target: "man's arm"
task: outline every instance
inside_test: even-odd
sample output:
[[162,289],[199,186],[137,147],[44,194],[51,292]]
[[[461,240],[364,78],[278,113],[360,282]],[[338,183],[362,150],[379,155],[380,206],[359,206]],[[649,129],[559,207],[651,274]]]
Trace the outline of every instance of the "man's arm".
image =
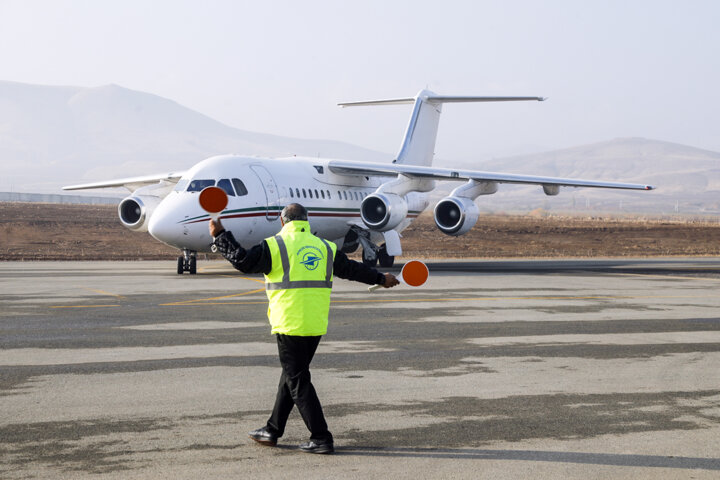
[[334,274],[340,278],[352,280],[371,285],[382,285],[386,288],[390,288],[399,284],[399,282],[393,274],[389,273],[384,274],[373,268],[367,266],[362,263],[351,260],[342,251],[338,250],[335,255],[333,264]]
[[215,221],[211,220],[210,231],[214,238],[214,243],[219,251],[236,269],[246,273],[261,273],[268,274],[271,270],[271,256],[266,242],[265,241],[246,250],[237,242],[231,232],[224,230],[219,220]]

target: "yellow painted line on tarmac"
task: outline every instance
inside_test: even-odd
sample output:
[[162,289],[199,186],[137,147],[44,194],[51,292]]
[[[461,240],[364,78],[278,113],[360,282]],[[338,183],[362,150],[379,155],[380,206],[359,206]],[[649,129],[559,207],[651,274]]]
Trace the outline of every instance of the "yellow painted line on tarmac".
[[[217,300],[242,296],[265,291],[264,286],[263,288],[241,293],[222,296],[199,299],[195,299],[177,302],[167,303],[159,305],[162,306],[179,306],[197,304],[208,305],[208,303],[202,303],[199,302],[210,302],[214,300]],[[213,305],[220,303],[209,303]]]
[[[254,278],[227,274],[215,274],[218,276],[248,280],[259,283],[266,283],[263,279]],[[213,273],[208,270],[227,269],[227,265],[212,265],[210,266],[202,267],[198,269],[199,272],[206,273]]]
[[[108,304],[104,305],[63,305],[51,306],[48,308],[102,308],[119,307],[122,305],[114,304]],[[85,287],[78,287],[81,289],[93,292],[101,295],[114,297],[118,299],[125,299],[126,297],[121,295],[115,294],[108,292],[102,290]]]
[[[717,298],[712,295],[667,296],[663,295],[655,296],[573,296],[521,297],[465,297],[443,298],[417,298],[397,299],[377,300],[380,302],[436,302],[462,301],[490,301],[513,300],[609,300],[646,299],[652,298],[659,299],[667,299],[680,298],[684,299],[691,298]],[[369,300],[337,300],[332,303],[367,303]]]
[[239,278],[252,281],[259,283],[265,284],[265,281],[261,279],[254,278],[248,277],[239,277],[231,276],[234,278]]
[[[245,278],[243,277],[238,277],[237,275],[229,274],[224,274],[208,272],[203,268],[198,268],[198,274],[212,275],[216,277],[235,278]],[[245,279],[252,280],[256,280],[254,279],[247,278]]]
[[[349,303],[397,303],[420,302],[447,302],[470,301],[504,301],[508,300],[545,301],[553,301],[564,300],[568,301],[583,300],[622,300],[645,299],[663,299],[718,298],[713,295],[640,295],[636,296],[570,296],[522,297],[457,297],[449,298],[445,297],[437,298],[388,298],[341,300],[332,300],[330,304]],[[196,306],[219,305],[244,305],[267,304],[267,301],[212,302],[210,303],[199,303],[204,300],[200,299],[191,303],[178,302],[166,304],[162,304],[162,306]],[[265,289],[260,289],[251,292],[223,297],[215,297],[219,299],[250,294],[264,290]]]
[[119,299],[125,299],[126,297],[121,295],[115,294],[101,290],[88,288],[86,287],[81,287],[82,289],[97,293],[101,295],[103,295],[115,297]]
[[48,308],[100,308],[115,307],[119,307],[122,305],[67,305],[65,306],[51,306]]
[[222,302],[200,303],[175,303],[161,304],[158,306],[204,306],[229,305],[247,305],[262,304],[266,304],[269,302],[266,300],[264,301],[257,301],[235,302]]

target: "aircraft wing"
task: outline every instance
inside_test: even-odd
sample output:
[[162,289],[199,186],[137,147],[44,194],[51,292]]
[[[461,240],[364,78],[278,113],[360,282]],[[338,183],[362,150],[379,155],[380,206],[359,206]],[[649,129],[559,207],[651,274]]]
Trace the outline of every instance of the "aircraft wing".
[[331,160],[328,164],[329,170],[335,174],[346,175],[373,176],[396,176],[401,174],[410,177],[419,177],[438,180],[474,180],[480,182],[489,182],[519,184],[532,184],[548,186],[608,188],[635,190],[652,190],[656,187],[649,185],[600,181],[524,175],[456,169],[400,164],[386,164],[337,160]]
[[172,172],[170,173],[160,174],[127,178],[91,183],[81,184],[62,187],[63,190],[77,190],[105,188],[124,187],[133,192],[140,187],[153,184],[164,181],[170,184],[176,184],[185,172]]

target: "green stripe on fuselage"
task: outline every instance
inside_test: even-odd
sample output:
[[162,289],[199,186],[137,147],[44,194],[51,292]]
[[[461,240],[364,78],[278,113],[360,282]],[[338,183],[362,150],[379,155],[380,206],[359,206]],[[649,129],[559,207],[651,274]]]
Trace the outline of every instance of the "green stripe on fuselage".
[[[220,216],[242,213],[261,212],[272,211],[277,212],[281,211],[284,207],[278,206],[272,206],[266,207],[255,207],[239,209],[228,210],[221,212]],[[307,207],[308,213],[319,213],[323,212],[344,213],[349,213],[356,214],[360,213],[360,208],[337,208],[315,207]],[[182,220],[177,223],[185,223],[203,219],[211,219],[208,214],[202,215]],[[408,214],[420,214],[420,211],[409,211]]]

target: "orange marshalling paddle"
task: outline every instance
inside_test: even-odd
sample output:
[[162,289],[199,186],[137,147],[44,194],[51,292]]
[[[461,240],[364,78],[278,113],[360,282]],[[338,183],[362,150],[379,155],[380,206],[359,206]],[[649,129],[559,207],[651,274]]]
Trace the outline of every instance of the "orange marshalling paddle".
[[[429,271],[427,266],[422,262],[417,260],[413,260],[408,262],[404,265],[398,278],[400,282],[410,286],[417,287],[423,285],[427,280],[429,276]],[[375,285],[368,288],[368,291],[372,292],[382,287],[382,285]]]
[[202,190],[199,196],[199,203],[204,210],[209,213],[211,218],[216,221],[219,217],[219,214],[227,207],[228,201],[227,193],[221,188],[213,186],[209,186]]

